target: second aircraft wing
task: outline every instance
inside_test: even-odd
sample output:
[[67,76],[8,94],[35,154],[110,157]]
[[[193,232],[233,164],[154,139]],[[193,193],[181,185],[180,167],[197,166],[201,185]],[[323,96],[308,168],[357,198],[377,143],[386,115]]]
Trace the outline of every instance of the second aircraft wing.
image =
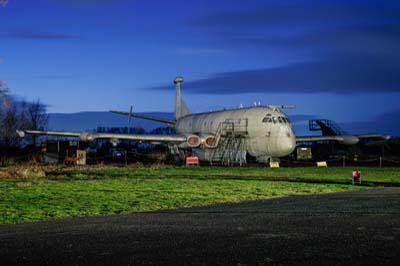
[[190,136],[180,135],[166,135],[134,134],[127,134],[105,133],[78,132],[45,131],[27,130],[17,130],[17,132],[20,137],[24,137],[26,134],[37,135],[59,136],[68,137],[77,137],[83,141],[91,141],[97,139],[107,139],[130,140],[138,141],[159,142],[176,142],[174,143],[186,142]]
[[115,114],[124,115],[130,117],[134,117],[143,119],[150,120],[158,122],[165,123],[172,126],[175,125],[176,122],[173,120],[162,118],[150,116],[145,115],[135,114],[130,112],[126,112],[120,111],[112,110],[109,112],[111,112]]
[[385,140],[383,141],[390,139],[390,136],[388,136],[380,134],[368,134],[364,135],[343,135],[321,136],[302,136],[296,137],[296,142],[302,142],[323,141],[336,141],[340,143],[340,144],[351,145],[357,144],[360,140],[361,139],[366,139],[371,138],[369,139]]

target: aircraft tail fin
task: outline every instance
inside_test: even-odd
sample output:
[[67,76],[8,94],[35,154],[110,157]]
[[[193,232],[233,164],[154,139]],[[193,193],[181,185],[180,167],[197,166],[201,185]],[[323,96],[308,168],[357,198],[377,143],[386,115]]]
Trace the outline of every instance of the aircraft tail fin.
[[191,114],[190,110],[189,109],[183,100],[181,96],[181,91],[180,84],[184,81],[183,78],[184,77],[176,77],[174,81],[174,83],[176,88],[175,107],[175,118],[176,120],[184,116]]

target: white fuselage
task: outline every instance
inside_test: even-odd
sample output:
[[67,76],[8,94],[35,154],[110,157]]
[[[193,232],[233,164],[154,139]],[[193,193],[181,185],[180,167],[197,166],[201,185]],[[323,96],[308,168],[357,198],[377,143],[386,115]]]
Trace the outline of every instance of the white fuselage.
[[220,123],[230,120],[235,120],[240,128],[240,123],[245,123],[247,134],[245,137],[246,151],[252,156],[256,157],[258,161],[266,161],[271,158],[276,158],[285,156],[289,154],[294,150],[296,143],[294,134],[292,130],[291,125],[285,114],[279,110],[273,109],[263,106],[256,106],[258,107],[245,108],[195,114],[187,115],[178,119],[175,126],[177,134],[195,134],[199,135],[216,134]]

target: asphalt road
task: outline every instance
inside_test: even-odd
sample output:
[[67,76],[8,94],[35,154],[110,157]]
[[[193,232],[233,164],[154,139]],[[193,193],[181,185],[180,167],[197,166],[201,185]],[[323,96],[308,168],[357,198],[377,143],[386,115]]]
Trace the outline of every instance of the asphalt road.
[[0,265],[242,265],[400,265],[400,188],[391,187],[352,192],[305,196],[296,196],[228,205],[222,205],[173,211],[72,219],[34,223],[0,226]]

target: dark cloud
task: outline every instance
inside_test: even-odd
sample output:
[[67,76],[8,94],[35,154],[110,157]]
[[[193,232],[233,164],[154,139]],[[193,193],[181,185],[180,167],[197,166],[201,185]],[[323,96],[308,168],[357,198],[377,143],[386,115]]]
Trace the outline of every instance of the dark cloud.
[[80,6],[86,6],[88,7],[100,5],[111,5],[116,3],[114,2],[121,2],[121,0],[59,0],[61,3],[69,5]]
[[257,36],[248,36],[236,37],[232,40],[244,44],[261,45],[273,47],[287,48],[314,49],[321,49],[326,52],[333,51],[345,53],[368,54],[378,53],[383,55],[387,54],[400,56],[396,48],[400,46],[400,23],[398,24],[376,25],[355,26],[322,30],[309,33],[297,33],[290,36],[284,36],[274,37],[261,35]]
[[[195,93],[220,94],[230,94],[266,92],[287,93],[314,93],[318,92],[339,93],[385,92],[400,92],[400,62],[386,62],[383,64],[378,60],[372,58],[356,57],[348,57],[346,58],[331,58],[321,61],[315,61],[292,64],[280,67],[219,73],[204,79],[190,81],[185,84],[189,91]],[[164,89],[166,85],[155,89]]]
[[70,35],[62,33],[46,32],[42,31],[30,30],[2,30],[4,31],[0,31],[0,39],[19,39],[40,40],[63,40],[76,39],[80,39],[80,37],[75,35]]
[[358,121],[346,123],[340,123],[341,127],[349,132],[355,134],[378,133],[384,134],[388,134],[392,136],[400,136],[400,109],[380,114],[375,117],[371,117],[371,119],[367,121]]
[[214,39],[222,42],[229,47],[234,47],[242,45],[249,47],[260,45],[270,48],[286,49],[288,53],[305,53],[309,56],[318,57],[322,54],[330,53],[339,56],[345,56],[349,53],[369,55],[379,53],[384,54],[395,53],[400,45],[400,1],[367,1],[292,1],[285,3],[280,1],[268,3],[253,9],[249,8],[228,12],[219,12],[199,18],[193,22],[192,26],[196,29],[210,34]]
[[270,54],[273,48],[287,53],[288,57],[301,55],[305,58],[303,62],[279,67],[221,73],[199,80],[186,83],[196,93],[212,93],[219,94],[265,92],[297,92],[301,93],[324,92],[342,93],[355,92],[400,92],[400,55],[398,51],[400,46],[400,1],[394,1],[344,1],[301,1],[278,1],[258,2],[257,7],[248,7],[228,12],[216,12],[195,20],[192,26],[197,29],[206,31],[217,40],[221,40],[228,47],[245,46],[249,48],[266,47],[265,52]]
[[193,82],[190,84],[196,92],[216,93],[277,92],[327,92],[344,93],[351,92],[400,91],[400,52],[400,1],[394,1],[311,1],[303,1],[290,1],[268,2],[267,5],[227,12],[218,12],[198,19],[193,23],[193,27],[207,32],[226,47],[234,48],[243,46],[249,49],[256,47],[268,54],[277,51],[290,57],[304,58],[303,63],[293,64],[281,67],[223,73],[217,74],[211,77]]
[[228,29],[242,27],[249,29],[249,27],[258,29],[262,27],[266,29],[280,27],[287,27],[304,28],[311,27],[315,28],[319,27],[355,24],[362,24],[374,22],[385,23],[399,22],[400,18],[400,4],[397,0],[381,2],[383,1],[315,1],[302,0],[304,1],[264,1],[258,2],[257,6],[253,8],[246,7],[239,10],[216,12],[196,19],[192,22],[194,26],[203,27],[218,27]]
[[0,7],[6,7],[8,3],[8,0],[0,0]]

